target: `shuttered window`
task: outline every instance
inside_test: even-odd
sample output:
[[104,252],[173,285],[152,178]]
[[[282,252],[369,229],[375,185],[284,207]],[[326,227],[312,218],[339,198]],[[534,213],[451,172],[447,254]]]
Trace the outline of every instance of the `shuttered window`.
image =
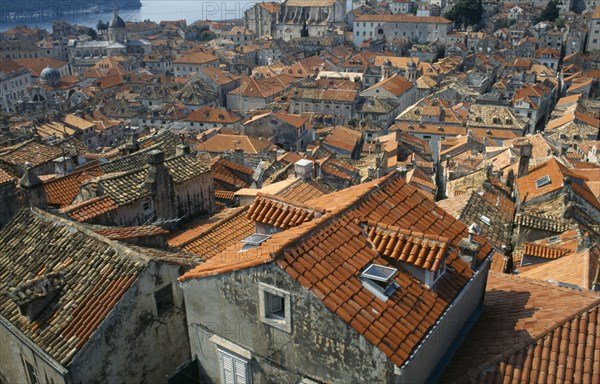
[[228,384],[250,384],[250,376],[248,372],[248,361],[224,350],[218,348],[219,359],[222,373],[223,383]]

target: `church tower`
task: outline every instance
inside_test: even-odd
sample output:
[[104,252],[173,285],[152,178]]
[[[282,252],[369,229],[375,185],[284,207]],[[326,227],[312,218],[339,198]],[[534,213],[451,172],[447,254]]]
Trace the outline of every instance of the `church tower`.
[[126,39],[126,25],[124,21],[118,14],[118,10],[116,7],[113,11],[113,17],[110,22],[108,27],[108,31],[109,41],[112,43],[117,42],[121,43],[125,43]]

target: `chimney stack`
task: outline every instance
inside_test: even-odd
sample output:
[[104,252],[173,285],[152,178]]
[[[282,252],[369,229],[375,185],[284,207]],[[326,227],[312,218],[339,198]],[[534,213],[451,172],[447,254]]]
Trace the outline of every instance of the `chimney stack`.
[[311,179],[313,174],[313,161],[312,161],[305,159],[301,159],[294,164],[294,169],[296,177],[306,180]]
[[482,232],[477,224],[473,223],[469,228],[469,233],[468,238],[461,239],[458,245],[460,258],[468,264],[475,271],[477,262],[476,255],[481,245],[474,240],[474,235],[478,235]]
[[20,186],[22,193],[22,205],[27,206],[36,207],[42,209],[46,209],[48,205],[47,201],[47,197],[41,180],[33,171],[31,163],[28,162],[25,164],[26,170],[20,181]]
[[148,153],[147,162],[149,167],[147,176],[142,187],[150,191],[154,209],[152,215],[155,220],[165,222],[167,226],[171,225],[168,221],[176,218],[177,212],[175,201],[176,201],[173,178],[164,163],[164,152],[157,150],[153,150]]
[[518,178],[528,175],[528,170],[529,164],[532,154],[532,145],[527,139],[525,142],[519,143],[517,147],[519,156],[519,166],[517,176]]

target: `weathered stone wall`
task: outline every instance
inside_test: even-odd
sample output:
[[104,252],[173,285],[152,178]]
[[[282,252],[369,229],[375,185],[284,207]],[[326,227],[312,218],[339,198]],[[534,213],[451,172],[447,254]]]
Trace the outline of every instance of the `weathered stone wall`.
[[200,215],[199,214],[212,212],[215,210],[214,189],[213,177],[211,172],[206,172],[186,182],[175,185],[175,193],[177,212],[177,217],[184,219]]
[[15,183],[11,182],[8,182],[0,185],[0,227],[4,225],[9,221],[11,217],[17,213],[20,206],[19,198]]
[[[207,278],[189,280],[183,283],[192,355],[198,357],[206,382],[220,383],[220,369],[216,344],[209,339],[215,334],[252,353],[250,364],[253,384],[270,383],[294,383],[305,377],[332,383],[389,383],[393,378],[393,365],[379,349],[375,348],[352,328],[333,313],[317,298],[274,264],[269,264],[258,267]],[[259,283],[265,283],[290,293],[291,313],[291,334],[261,322],[259,312]]]
[[33,369],[40,379],[41,383],[66,383],[68,378],[66,369],[61,366],[42,351],[34,346],[32,342],[29,344],[23,340],[29,340],[22,333],[9,323],[4,317],[0,316],[0,360],[0,383],[28,383],[25,361],[32,365]]
[[[180,267],[152,262],[143,274],[127,292],[83,348],[74,358],[70,368],[74,383],[92,383],[96,382],[117,383],[165,383],[167,375],[172,373],[176,367],[189,359],[189,345],[185,321],[185,314],[182,291],[177,282]],[[172,283],[174,307],[162,315],[158,315],[153,292]]]

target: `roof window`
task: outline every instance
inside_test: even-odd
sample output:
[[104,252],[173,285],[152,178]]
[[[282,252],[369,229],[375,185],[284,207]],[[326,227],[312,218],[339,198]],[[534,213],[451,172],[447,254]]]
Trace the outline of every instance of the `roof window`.
[[480,220],[485,224],[489,226],[493,225],[492,224],[492,222],[490,218],[484,215],[481,215]]
[[257,247],[272,236],[255,233],[254,234],[249,236],[241,241],[244,245],[241,250],[240,252],[244,252]]
[[552,236],[548,239],[548,243],[555,243],[559,241],[560,241],[560,236],[556,235],[558,236]]
[[543,176],[543,177],[536,180],[536,188],[541,188],[545,186],[550,184],[551,182],[550,176],[546,175],[547,176]]
[[376,264],[371,264],[361,273],[360,277],[362,282],[365,287],[381,300],[386,301],[399,286],[394,280],[394,277],[399,273],[397,269]]

